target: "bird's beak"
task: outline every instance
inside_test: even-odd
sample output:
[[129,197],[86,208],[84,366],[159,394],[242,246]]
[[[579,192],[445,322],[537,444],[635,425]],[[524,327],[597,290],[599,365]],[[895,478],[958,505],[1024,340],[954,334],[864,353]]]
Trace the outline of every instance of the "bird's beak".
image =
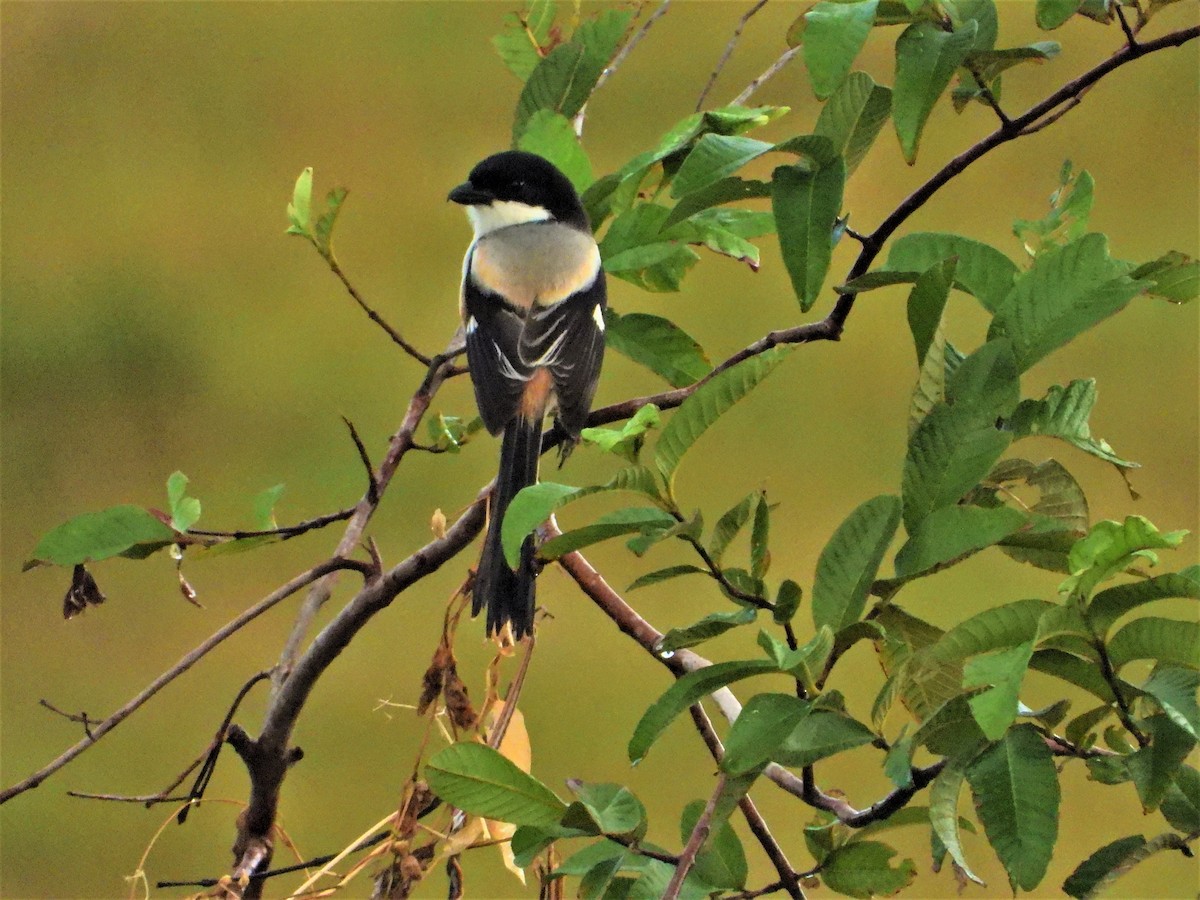
[[489,206],[495,198],[491,193],[476,188],[472,183],[468,181],[454,188],[448,195],[448,200],[466,206]]

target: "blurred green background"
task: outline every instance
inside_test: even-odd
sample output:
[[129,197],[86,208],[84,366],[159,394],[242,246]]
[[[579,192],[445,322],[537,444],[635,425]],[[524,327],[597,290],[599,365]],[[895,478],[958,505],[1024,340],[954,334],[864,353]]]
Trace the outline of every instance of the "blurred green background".
[[[16,782],[79,739],[80,728],[39,708],[38,698],[101,719],[240,610],[331,550],[337,528],[259,552],[186,565],[204,610],[181,600],[168,558],[94,566],[109,602],[66,624],[59,611],[69,572],[20,569],[40,534],[74,514],[121,502],[163,505],[166,475],[181,468],[204,505],[203,528],[248,527],[253,494],[285,481],[279,521],[293,522],[354,503],[365,485],[340,415],[353,420],[378,459],[422,373],[355,307],[309,246],[282,233],[293,180],[304,166],[315,166],[318,191],[350,187],[337,235],[340,262],[367,299],[420,348],[440,350],[455,327],[457,278],[469,227],[445,195],[481,156],[506,146],[519,87],[488,44],[512,3],[282,4],[4,3],[3,46],[2,667],[2,783]],[[862,297],[841,343],[806,346],[708,435],[679,475],[682,501],[714,516],[760,485],[781,505],[774,518],[772,575],[810,584],[817,555],[831,531],[862,499],[898,488],[913,363],[900,288]],[[1114,256],[1143,262],[1171,248],[1197,253],[1197,47],[1144,59],[1101,83],[1059,124],[989,155],[913,217],[908,230],[958,230],[1019,256],[1010,221],[1041,216],[1065,157],[1097,178],[1094,229],[1109,233]],[[206,745],[238,685],[275,661],[298,601],[289,601],[241,632],[63,772],[0,809],[2,893],[8,897],[116,897],[169,810],[71,799],[64,790],[149,794],[167,783]],[[381,613],[320,681],[294,736],[307,755],[286,781],[281,820],[305,856],[337,850],[389,811],[411,766],[421,731],[411,712],[379,703],[412,703],[439,632],[444,601],[474,558],[474,548]],[[540,600],[552,610],[522,699],[538,776],[561,791],[565,777],[626,783],[651,804],[651,840],[678,847],[678,810],[710,790],[711,760],[684,721],[633,771],[623,750],[634,723],[669,680],[552,568],[540,579]],[[1035,368],[1024,381],[1027,396],[1075,377],[1100,378],[1093,430],[1144,467],[1133,474],[1137,504],[1113,469],[1058,444],[1024,444],[1023,453],[1061,457],[1089,491],[1094,519],[1140,512],[1164,528],[1197,528],[1197,309],[1145,299]],[[597,174],[611,171],[690,111],[746,4],[677,3],[590,104],[585,141]],[[719,360],[769,330],[802,320],[770,243],[760,272],[707,256],[676,295],[649,295],[616,281],[613,306],[674,317]],[[458,456],[409,455],[370,530],[390,565],[424,542],[435,508],[452,517],[494,473],[496,444],[480,439]],[[945,101],[933,113],[916,166],[905,167],[889,128],[847,188],[853,226],[868,230],[940,164],[994,127],[982,106],[956,116]],[[989,554],[905,592],[902,604],[945,626],[988,604],[1053,593],[1057,577]],[[1133,789],[1099,789],[1069,764],[1058,854],[1042,888],[1050,896],[1081,857],[1117,836],[1163,830],[1158,816],[1143,820]],[[150,881],[219,875],[228,863],[237,805],[210,802],[157,840],[145,866]],[[1118,31],[1076,21],[1055,35],[1065,46],[1058,60],[1005,75],[1004,105],[1019,111],[1116,49]],[[804,6],[779,1],[753,18],[709,100],[725,103],[784,50],[783,33]],[[720,602],[715,593],[676,581],[633,597],[658,629],[691,622]],[[796,61],[754,98],[793,107],[765,138],[809,132],[819,108]],[[1195,896],[1196,867],[1177,854],[1154,858],[1119,887],[1123,896]],[[871,750],[820,767],[822,783],[864,806],[888,789]],[[811,811],[766,784],[753,792],[795,865],[808,865],[800,832]],[[639,562],[617,542],[590,555],[617,585],[685,557],[665,544]],[[487,849],[466,857],[470,896],[528,895]],[[922,872],[911,896],[952,896],[953,877],[928,873],[927,835],[909,828],[894,839]],[[598,403],[661,389],[653,375],[610,355]],[[879,684],[873,658],[859,645],[840,684],[862,714]],[[478,697],[488,653],[478,621],[460,633],[461,670]],[[1001,46],[1039,40],[1031,3],[1002,3]],[[1008,894],[1003,873],[981,838],[968,838],[967,852],[994,897]],[[556,479],[582,484],[603,478],[614,463],[582,451]],[[244,801],[247,777],[230,753],[208,796]],[[860,65],[890,84],[891,29],[874,36]],[[953,334],[964,349],[981,340],[984,319],[959,296]],[[439,393],[434,411],[473,416],[469,384],[461,378]],[[1156,18],[1150,33],[1195,23],[1195,5],[1179,3]],[[712,658],[752,651],[739,635],[702,648]],[[1059,697],[1058,687],[1031,675],[1028,703]],[[253,695],[238,719],[256,733],[265,692]],[[1197,557],[1194,536],[1165,563],[1175,569]],[[773,877],[749,840],[756,886]],[[445,895],[444,875],[433,874],[420,895]],[[841,246],[830,278],[846,270],[854,248]],[[567,513],[564,524],[584,521],[599,505]]]

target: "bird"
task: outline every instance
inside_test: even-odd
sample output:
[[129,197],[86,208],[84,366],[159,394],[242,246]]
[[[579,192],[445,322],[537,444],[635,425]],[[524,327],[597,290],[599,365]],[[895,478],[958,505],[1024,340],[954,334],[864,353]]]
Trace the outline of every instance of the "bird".
[[511,150],[488,156],[471,170],[466,181],[450,191],[447,199],[463,206],[475,233],[463,260],[460,304],[469,370],[482,423],[493,436],[502,434],[499,469],[490,500],[488,524],[472,593],[472,615],[486,609],[487,635],[510,633],[515,642],[532,633],[537,569],[532,534],[524,539],[517,569],[508,566],[501,544],[501,525],[511,501],[525,487],[537,483],[544,418],[551,411],[565,436],[565,453],[577,443],[595,395],[603,357],[607,293],[600,253],[580,196],[567,176],[550,162],[534,153]]

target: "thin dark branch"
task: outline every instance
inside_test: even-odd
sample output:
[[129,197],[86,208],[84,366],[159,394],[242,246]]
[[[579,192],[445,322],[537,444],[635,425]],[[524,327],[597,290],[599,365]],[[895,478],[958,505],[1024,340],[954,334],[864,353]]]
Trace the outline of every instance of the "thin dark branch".
[[[65,794],[73,798],[126,803],[137,803],[148,807],[161,803],[175,803],[189,801],[189,797],[185,795],[170,796],[160,792],[148,795],[124,795],[66,790]],[[198,759],[194,765],[199,765],[202,760]]]
[[1131,48],[1136,48],[1138,44],[1134,30],[1127,21],[1123,10],[1120,4],[1114,4],[1116,16],[1127,40],[1127,45]]
[[1003,126],[1009,126],[1011,120],[1001,107],[998,100],[983,78],[977,65],[969,60],[964,62],[964,66],[971,75],[975,82],[980,96],[986,104],[993,110]]
[[758,0],[739,20],[733,33],[697,101],[695,108],[697,112],[701,110],[707,97],[732,54],[745,26],[751,17],[758,13],[766,4],[767,0]]
[[694,826],[664,893],[663,900],[677,900],[684,881],[695,861],[711,830],[712,818],[721,795],[724,791],[727,779],[725,772],[720,772],[709,798]]
[[1140,747],[1145,747],[1150,743],[1149,739],[1141,730],[1134,721],[1131,709],[1120,687],[1120,681],[1114,668],[1105,643],[1102,639],[1096,639],[1093,644],[1099,658],[1101,675],[1107,683],[1115,698],[1117,714],[1122,724],[1135,739]]
[[379,501],[379,486],[376,474],[368,453],[352,421],[343,416],[342,418],[348,429],[357,451],[361,462],[366,470],[368,482],[367,501],[376,506]]
[[663,0],[656,9],[622,47],[613,59],[600,75],[595,86],[592,90],[593,95],[611,76],[643,38],[650,29],[667,11],[672,0]]
[[50,711],[72,722],[82,724],[85,735],[90,739],[95,740],[94,736],[91,730],[91,726],[99,723],[99,720],[92,719],[85,711],[75,714],[69,713],[53,705],[46,698],[39,699],[39,704]]
[[26,791],[37,787],[51,775],[66,765],[127,718],[168,684],[185,672],[227,638],[236,633],[256,618],[299,590],[330,572],[348,568],[357,569],[362,565],[356,561],[336,558],[323,562],[298,575],[260,601],[244,611],[184,656],[173,666],[159,675],[153,682],[109,717],[96,724],[91,736],[69,748],[58,757],[22,781],[0,792],[0,804]]
[[354,514],[356,507],[351,507],[288,526],[258,530],[244,530],[228,531],[189,529],[186,533],[193,536],[237,539],[243,539],[255,537],[279,537],[286,540],[349,518]]
[[310,239],[333,273],[341,282],[352,298],[376,325],[380,327],[407,355],[427,366],[432,364],[432,358],[422,353],[409,343],[368,304],[345,274],[331,252],[324,252],[314,239]]

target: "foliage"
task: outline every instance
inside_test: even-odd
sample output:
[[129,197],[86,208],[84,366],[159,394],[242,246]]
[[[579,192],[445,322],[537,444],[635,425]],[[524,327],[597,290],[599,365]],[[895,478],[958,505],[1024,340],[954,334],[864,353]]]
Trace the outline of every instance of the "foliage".
[[[771,522],[779,513],[756,488],[727,511],[690,511],[676,477],[705,435],[772,372],[787,367],[791,340],[761,346],[717,365],[680,322],[644,313],[609,311],[609,346],[684,394],[628,411],[621,426],[585,430],[585,451],[616,456],[612,478],[584,488],[546,481],[520,493],[503,521],[504,552],[514,561],[525,538],[564,505],[604,492],[632,501],[540,543],[539,556],[548,563],[617,536],[637,555],[661,555],[666,565],[630,584],[628,590],[697,573],[713,584],[714,607],[700,621],[664,634],[653,650],[665,659],[735,630],[755,629],[759,654],[709,664],[698,657],[641,717],[627,745],[631,763],[642,761],[671,722],[703,699],[751,676],[771,688],[751,696],[731,725],[712,795],[681,810],[681,840],[699,844],[688,860],[643,843],[649,825],[645,805],[621,785],[572,783],[573,801],[564,800],[505,753],[469,734],[425,760],[428,790],[469,817],[506,823],[518,866],[546,853],[545,879],[578,877],[580,896],[706,895],[750,889],[746,849],[727,821],[751,785],[777,767],[797,768],[811,785],[822,760],[848,752],[865,768],[878,764],[896,786],[893,809],[859,819],[813,788],[800,796],[823,812],[804,833],[815,864],[806,874],[851,897],[903,891],[919,866],[883,841],[863,839],[892,823],[928,828],[935,866],[948,854],[961,877],[975,881],[961,837],[960,793],[969,787],[983,832],[1016,890],[1038,890],[1053,854],[1061,816],[1057,756],[1086,761],[1092,777],[1162,817],[1170,831],[1152,840],[1136,834],[1097,849],[1063,885],[1071,896],[1084,896],[1159,849],[1186,849],[1197,833],[1198,776],[1186,762],[1200,735],[1200,625],[1155,615],[1125,616],[1161,599],[1200,598],[1198,567],[1149,576],[1161,552],[1179,547],[1184,537],[1133,514],[1120,521],[1090,521],[1084,485],[1067,467],[1079,452],[1126,470],[1135,466],[1090,430],[1098,389],[1086,375],[1026,397],[1021,378],[1042,360],[1142,297],[1187,302],[1197,294],[1197,261],[1169,248],[1149,262],[1116,259],[1105,235],[1090,230],[1094,179],[1065,163],[1045,216],[1015,222],[1012,253],[963,234],[903,233],[890,243],[885,263],[870,268],[889,234],[861,236],[860,266],[834,288],[830,274],[833,246],[846,235],[845,188],[890,120],[905,161],[915,162],[931,111],[944,96],[998,111],[1002,131],[1013,123],[999,108],[1001,72],[1057,55],[1053,41],[1000,49],[992,0],[859,0],[815,3],[789,31],[824,106],[813,132],[770,141],[748,136],[787,117],[786,107],[726,105],[695,113],[666,128],[660,141],[598,178],[579,138],[587,103],[633,31],[631,10],[606,10],[567,29],[550,1],[535,0],[493,41],[504,63],[523,83],[513,118],[513,144],[557,162],[584,194],[608,274],[653,292],[679,291],[704,250],[759,267],[758,240],[775,236],[801,313],[835,299],[842,324],[858,292],[904,285],[916,363],[910,408],[887,427],[908,434],[893,493],[844,499],[848,514],[815,561],[809,627],[801,624],[803,573],[772,571]],[[141,558],[170,547],[176,555],[280,539],[272,512],[279,487],[254,502],[256,532],[198,532],[201,503],[186,494],[187,478],[176,472],[168,481],[167,512],[125,505],[71,519],[42,538],[28,564],[71,567],[77,594],[82,567],[116,555]],[[1002,601],[944,631],[905,609],[905,587],[994,549],[1055,575],[1042,597]],[[346,191],[334,189],[313,223],[313,172],[305,169],[287,208],[289,232],[307,239],[336,270],[331,237]],[[867,676],[841,664],[849,647],[869,642],[884,673],[873,710],[850,710],[836,685]],[[1077,13],[1112,23],[1125,14],[1114,0],[1038,0],[1035,20],[1049,30]],[[991,323],[977,346],[958,348],[947,339],[954,292],[972,297]],[[432,451],[457,453],[480,428],[479,421],[438,414],[427,421]],[[890,88],[852,67],[866,41],[891,41],[896,75]],[[1058,701],[1037,711],[1020,702],[1031,670],[1051,679]],[[1046,445],[1027,440],[1039,436],[1060,440],[1064,459],[1024,459]],[[583,842],[564,863],[548,848]],[[743,174],[755,162],[771,172],[766,182]],[[905,806],[926,785],[928,808]],[[1091,707],[1065,719],[1082,693]],[[758,404],[754,413],[765,427],[774,417]]]

